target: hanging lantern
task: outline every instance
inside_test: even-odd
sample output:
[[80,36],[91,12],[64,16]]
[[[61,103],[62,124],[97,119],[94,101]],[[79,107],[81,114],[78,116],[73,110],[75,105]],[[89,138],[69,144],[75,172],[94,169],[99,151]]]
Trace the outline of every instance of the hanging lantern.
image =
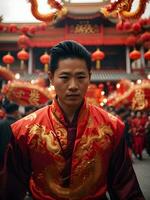
[[24,62],[29,59],[29,54],[26,50],[25,52],[25,49],[22,49],[22,50],[18,52],[17,57],[17,58],[21,60],[21,68],[23,71],[24,67]]
[[116,28],[118,31],[122,31],[123,29],[123,23],[124,22],[120,21],[116,24]]
[[147,25],[148,20],[146,19],[148,18],[141,18],[137,21],[139,22],[141,26],[143,26]]
[[129,20],[126,20],[123,24],[123,29],[126,30],[130,30],[131,28],[131,24]]
[[5,28],[5,27],[1,22],[0,24],[0,32],[2,32]]
[[150,32],[144,32],[140,37],[143,42],[148,41],[150,40]]
[[15,31],[16,33],[18,29],[16,24],[10,24],[8,27],[8,31],[11,32],[15,33]]
[[128,46],[134,46],[136,44],[137,38],[136,36],[132,35],[130,35],[126,40],[125,44]]
[[45,31],[48,25],[46,25],[48,24],[44,22],[40,24],[39,23],[38,30],[43,31]]
[[141,30],[141,26],[139,22],[137,22],[133,24],[132,23],[132,27],[133,31],[138,32]]
[[36,26],[30,26],[29,29],[29,33],[34,34],[35,34],[35,33],[37,30]]
[[28,37],[25,35],[20,35],[18,39],[18,45],[22,48],[27,48],[29,45],[29,41],[30,41]]
[[10,63],[11,65],[14,61],[14,57],[9,53],[8,54],[2,57],[2,61],[7,65],[7,69],[10,69]]
[[96,61],[96,69],[100,69],[100,61],[104,59],[105,55],[103,52],[98,49],[92,54],[92,60],[95,61]]
[[48,53],[46,51],[40,58],[41,63],[44,64],[44,71],[47,72],[48,70],[48,66],[50,62],[50,55],[46,54]]
[[23,25],[22,27],[21,25],[20,31],[24,34],[26,34],[29,30],[29,26],[27,25]]
[[144,57],[146,60],[150,60],[150,48],[148,51],[144,53]]
[[130,59],[135,60],[139,59],[141,57],[141,53],[137,50],[135,48],[132,52],[131,51],[129,55]]

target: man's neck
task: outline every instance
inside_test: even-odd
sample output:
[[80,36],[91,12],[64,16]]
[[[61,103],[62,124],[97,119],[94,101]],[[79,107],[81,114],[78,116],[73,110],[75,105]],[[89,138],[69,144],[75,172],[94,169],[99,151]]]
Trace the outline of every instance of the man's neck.
[[59,101],[59,99],[57,99],[58,102],[65,115],[69,121],[69,122],[73,122],[72,121],[76,112],[79,108],[81,106],[75,107],[69,107],[68,109],[68,106],[66,106]]

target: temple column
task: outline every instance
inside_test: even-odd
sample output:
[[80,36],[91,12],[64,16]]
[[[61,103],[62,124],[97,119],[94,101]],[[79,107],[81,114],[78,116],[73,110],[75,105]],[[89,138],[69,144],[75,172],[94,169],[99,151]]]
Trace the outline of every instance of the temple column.
[[128,45],[126,48],[126,73],[130,74],[131,72],[130,60],[129,55],[129,50],[130,52]]
[[29,48],[29,55],[28,68],[28,74],[32,74],[33,70],[33,49],[31,48]]
[[141,55],[141,68],[144,69],[145,68],[145,64],[144,53],[144,47],[142,45],[140,49]]

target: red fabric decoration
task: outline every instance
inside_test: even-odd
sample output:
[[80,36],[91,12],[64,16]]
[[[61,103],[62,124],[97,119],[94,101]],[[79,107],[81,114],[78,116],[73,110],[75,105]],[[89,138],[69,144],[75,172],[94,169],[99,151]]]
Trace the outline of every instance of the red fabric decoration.
[[42,87],[35,85],[32,84],[28,82],[20,81],[13,81],[11,82],[10,82],[2,88],[2,93],[7,96],[8,99],[13,101],[17,103],[19,105],[27,106],[30,105],[34,105],[34,106],[46,103],[48,100],[52,99],[51,93],[46,89]]
[[13,72],[4,67],[0,67],[0,77],[1,77],[5,80],[9,81],[10,80],[14,80],[15,78],[15,76]]

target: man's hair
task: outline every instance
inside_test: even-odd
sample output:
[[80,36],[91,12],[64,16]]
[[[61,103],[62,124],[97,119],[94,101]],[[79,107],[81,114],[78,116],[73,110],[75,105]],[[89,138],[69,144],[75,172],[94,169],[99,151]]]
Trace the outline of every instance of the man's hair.
[[85,47],[78,43],[74,41],[68,40],[61,42],[55,46],[50,50],[51,55],[50,70],[53,74],[58,67],[58,63],[61,59],[62,60],[69,58],[77,58],[85,60],[87,67],[90,72],[92,64],[91,61],[91,56],[89,52]]

